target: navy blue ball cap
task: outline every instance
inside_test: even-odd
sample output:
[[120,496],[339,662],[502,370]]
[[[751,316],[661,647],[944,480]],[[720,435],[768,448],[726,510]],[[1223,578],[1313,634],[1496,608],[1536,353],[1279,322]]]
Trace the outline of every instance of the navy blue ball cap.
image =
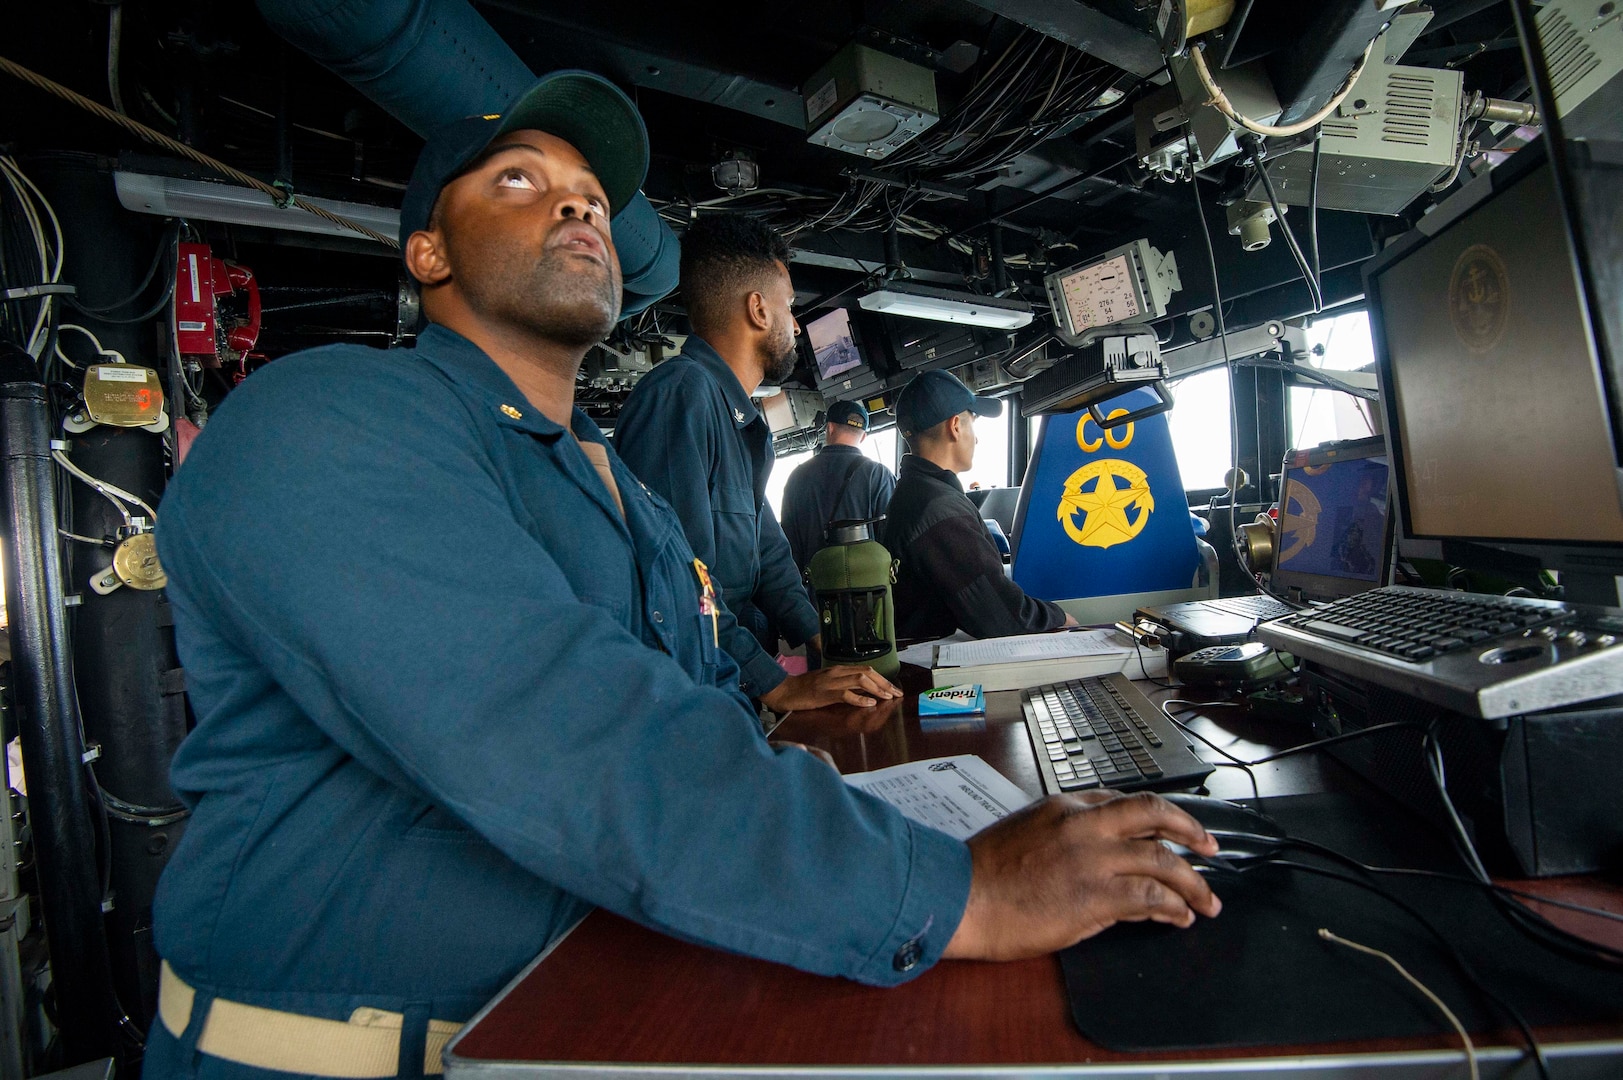
[[619,212],[641,188],[650,161],[646,126],[631,99],[609,80],[587,71],[561,70],[542,77],[502,112],[452,121],[432,134],[421,152],[408,185],[402,206],[399,238],[403,253],[410,234],[427,228],[433,206],[443,188],[469,168],[498,137],[519,130],[538,130],[565,140],[575,147],[593,170],[607,195],[611,215]]
[[836,401],[828,407],[826,414],[827,424],[844,425],[865,431],[869,429],[869,412],[861,403],[853,401]]
[[905,439],[927,431],[951,417],[967,411],[983,417],[995,417],[1002,413],[1002,401],[976,395],[955,376],[946,370],[932,370],[918,374],[899,394],[895,407],[898,428]]

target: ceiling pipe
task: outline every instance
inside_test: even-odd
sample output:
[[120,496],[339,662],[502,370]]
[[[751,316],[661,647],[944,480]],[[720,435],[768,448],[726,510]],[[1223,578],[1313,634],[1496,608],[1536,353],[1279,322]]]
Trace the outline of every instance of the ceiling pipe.
[[[467,0],[258,0],[259,11],[274,30],[412,129],[425,137],[443,124],[465,116],[501,111],[537,78]],[[612,221],[614,243],[622,266],[625,294],[623,316],[635,315],[675,289],[678,275],[678,240],[640,192]]]

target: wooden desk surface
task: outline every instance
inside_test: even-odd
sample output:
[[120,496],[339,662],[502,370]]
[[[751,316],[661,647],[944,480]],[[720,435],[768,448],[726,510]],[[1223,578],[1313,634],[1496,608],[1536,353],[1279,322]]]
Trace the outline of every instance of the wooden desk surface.
[[[452,1046],[447,1065],[453,1076],[474,1077],[490,1070],[548,1076],[585,1069],[623,1073],[675,1067],[682,1074],[743,1070],[1006,1067],[1063,1063],[1064,1070],[1112,1075],[1215,1075],[1224,1060],[1247,1057],[1274,1074],[1288,1061],[1300,1066],[1302,1055],[1319,1055],[1300,1075],[1353,1077],[1375,1070],[1438,1078],[1460,1059],[1457,1040],[1446,1036],[1326,1046],[1139,1054],[1115,1053],[1088,1041],[1073,1026],[1058,963],[1052,956],[1012,963],[946,961],[901,988],[877,989],[683,943],[598,910],[500,997]],[[951,754],[976,753],[1029,793],[1042,793],[1016,692],[990,695],[984,731],[924,733],[916,717],[916,693],[929,685],[924,672],[905,670],[907,699],[872,710],[835,709],[792,715],[772,735],[828,750],[845,774]],[[1214,710],[1187,723],[1240,757],[1255,757],[1309,737],[1281,738],[1280,724],[1246,719],[1238,710]],[[1305,755],[1257,770],[1264,796],[1345,789],[1363,782],[1321,755]],[[1614,1042],[1611,1057],[1593,1055],[1594,1043],[1576,1058],[1562,1060],[1558,1076],[1623,1077],[1623,1042]],[[1568,882],[1539,882],[1534,889],[1623,911],[1623,889]],[[1249,796],[1251,784],[1239,770],[1219,769],[1208,781],[1214,795]],[[1623,1030],[1570,1029],[1542,1031],[1551,1043],[1623,1038]],[[1487,1057],[1507,1062],[1518,1056],[1516,1037],[1506,1033],[1490,1043],[1509,1048]],[[1141,682],[1152,698],[1173,696]],[[1623,948],[1623,926],[1614,924],[1616,944]]]

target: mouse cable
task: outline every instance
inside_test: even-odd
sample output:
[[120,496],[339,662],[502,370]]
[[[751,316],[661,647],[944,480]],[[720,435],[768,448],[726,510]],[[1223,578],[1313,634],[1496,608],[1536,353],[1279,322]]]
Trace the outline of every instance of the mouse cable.
[[[1212,702],[1192,702],[1181,699],[1169,699],[1158,704],[1163,715],[1184,733],[1197,739],[1235,765],[1249,769],[1300,754],[1318,751],[1339,743],[1360,739],[1379,732],[1401,728],[1424,729],[1421,725],[1408,721],[1388,722],[1306,743],[1249,761],[1237,757],[1183,723],[1172,713],[1170,706],[1177,705],[1189,708],[1202,708],[1223,706],[1240,707],[1245,703],[1228,701]],[[1256,779],[1252,775],[1253,786],[1256,790]]]
[[1479,889],[1540,903],[1581,914],[1623,923],[1623,914],[1567,901],[1558,900],[1493,882],[1485,883],[1468,874],[1412,868],[1379,866],[1366,864],[1313,841],[1295,837],[1285,837],[1288,845],[1332,859],[1369,874],[1428,878],[1472,886]]
[[1531,1027],[1521,1013],[1487,985],[1456,947],[1425,914],[1392,892],[1369,880],[1324,867],[1288,860],[1275,859],[1266,865],[1292,869],[1339,881],[1373,893],[1406,913],[1428,932],[1441,947],[1446,957],[1484,999],[1496,1006],[1519,1030],[1532,1056],[1541,1080],[1551,1080],[1548,1064],[1541,1045]]
[[1321,939],[1385,961],[1412,986],[1423,994],[1444,1016],[1462,1040],[1469,1074],[1471,1080],[1481,1080],[1475,1047],[1468,1033],[1456,1015],[1440,997],[1406,969],[1397,959],[1387,952],[1349,940],[1321,927],[1317,933]]
[[[1250,761],[1239,758],[1177,719],[1169,707],[1175,705],[1193,708],[1233,706],[1236,702],[1193,702],[1173,698],[1159,704],[1162,714],[1183,732],[1195,738],[1235,765],[1246,770],[1255,792],[1260,791],[1251,768],[1301,753],[1320,749],[1394,728],[1415,728],[1426,732],[1423,743],[1429,765],[1428,770],[1453,824],[1452,837],[1461,857],[1474,872],[1476,884],[1487,889],[1502,913],[1527,936],[1547,948],[1583,963],[1613,968],[1623,963],[1623,951],[1564,929],[1506,895],[1515,892],[1493,882],[1484,869],[1447,792],[1439,748],[1426,726],[1407,721],[1394,721],[1308,743]],[[1319,853],[1345,859],[1326,848]],[[1604,914],[1595,909],[1584,909],[1583,914]],[[1566,906],[1564,902],[1547,901],[1557,908]],[[1260,793],[1254,797],[1260,804]]]
[[[1551,950],[1584,963],[1616,969],[1623,961],[1623,951],[1560,927],[1541,914],[1495,891],[1490,894],[1502,913],[1526,935]],[[1429,776],[1446,812],[1451,826],[1450,835],[1458,852],[1482,885],[1493,885],[1447,790],[1440,745],[1429,729],[1423,747]]]
[[1253,770],[1248,766],[1237,762],[1220,761],[1207,763],[1219,768],[1229,768],[1244,771],[1253,789],[1253,809],[1260,813],[1261,796],[1257,779]]
[[1253,801],[1260,804],[1261,798],[1259,784],[1251,765],[1178,720],[1168,706],[1177,705],[1202,708],[1222,706],[1237,707],[1242,703],[1225,701],[1215,702],[1190,702],[1180,699],[1169,699],[1159,704],[1161,713],[1183,733],[1198,740],[1227,760],[1210,763],[1216,766],[1235,768],[1244,771],[1253,789]]

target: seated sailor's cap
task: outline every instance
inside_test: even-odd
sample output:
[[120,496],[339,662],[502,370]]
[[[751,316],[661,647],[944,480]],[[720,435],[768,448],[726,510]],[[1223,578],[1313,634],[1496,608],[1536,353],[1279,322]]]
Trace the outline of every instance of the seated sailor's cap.
[[1002,403],[995,399],[976,395],[955,376],[945,370],[931,370],[919,374],[899,394],[895,407],[898,427],[903,437],[908,438],[932,428],[951,417],[967,411],[986,418],[1001,415]]

